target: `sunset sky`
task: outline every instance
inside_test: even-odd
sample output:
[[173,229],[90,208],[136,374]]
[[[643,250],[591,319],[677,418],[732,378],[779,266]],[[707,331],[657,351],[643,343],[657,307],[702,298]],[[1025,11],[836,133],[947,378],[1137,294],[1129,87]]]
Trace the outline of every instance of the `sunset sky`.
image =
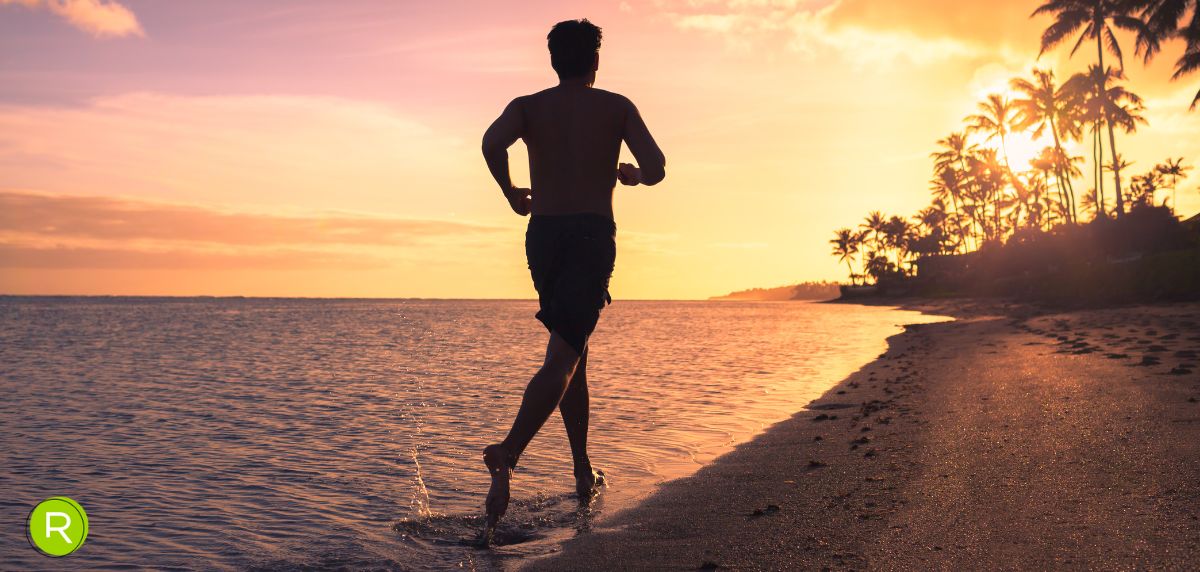
[[[0,0],[0,293],[526,298],[533,296],[523,251],[524,220],[512,214],[488,174],[478,148],[482,132],[511,98],[555,84],[544,37],[555,21],[586,16],[605,30],[597,86],[625,94],[635,101],[668,157],[667,180],[655,187],[617,187],[616,199],[619,253],[612,288],[614,298],[700,298],[742,288],[845,277],[827,244],[835,228],[856,225],[870,209],[909,216],[928,204],[933,142],[956,129],[983,96],[1039,63],[1066,77],[1090,63],[1094,49],[1067,59],[1069,45],[1037,62],[1038,39],[1049,19],[1028,19],[1038,1],[889,0],[514,2],[71,0]],[[1187,112],[1200,75],[1168,81],[1183,44],[1171,43],[1151,65],[1143,67],[1126,41],[1128,86],[1146,99],[1148,126],[1117,141],[1136,175],[1169,156],[1200,163],[1200,111]],[[1179,211],[1187,216],[1200,211],[1200,169],[1179,190]],[[528,183],[521,143],[511,153],[517,183]],[[1017,139],[1012,162],[1038,149]]]

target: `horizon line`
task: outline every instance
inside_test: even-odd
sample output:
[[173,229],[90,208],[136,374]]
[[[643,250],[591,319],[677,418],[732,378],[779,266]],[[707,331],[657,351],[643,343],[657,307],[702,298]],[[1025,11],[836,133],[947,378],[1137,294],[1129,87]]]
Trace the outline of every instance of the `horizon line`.
[[[0,299],[11,298],[114,298],[137,299],[159,298],[164,299],[246,299],[269,300],[414,300],[441,301],[521,301],[536,302],[537,298],[500,298],[466,297],[461,298],[445,297],[406,296],[384,297],[356,296],[267,296],[245,295],[210,295],[200,294],[196,295],[118,294],[20,294],[0,293]],[[733,302],[751,301],[760,302],[765,300],[739,300],[735,299],[713,300],[723,295],[704,298],[622,298],[617,300],[628,302],[714,301]]]

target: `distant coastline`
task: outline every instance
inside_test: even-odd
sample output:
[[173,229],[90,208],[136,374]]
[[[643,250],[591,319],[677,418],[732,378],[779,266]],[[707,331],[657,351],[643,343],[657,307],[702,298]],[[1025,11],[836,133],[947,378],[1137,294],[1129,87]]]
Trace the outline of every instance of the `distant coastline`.
[[836,282],[804,282],[796,284],[769,288],[756,288],[732,292],[726,295],[709,297],[709,300],[734,300],[767,301],[814,300],[830,300],[838,298],[840,294],[840,284]]

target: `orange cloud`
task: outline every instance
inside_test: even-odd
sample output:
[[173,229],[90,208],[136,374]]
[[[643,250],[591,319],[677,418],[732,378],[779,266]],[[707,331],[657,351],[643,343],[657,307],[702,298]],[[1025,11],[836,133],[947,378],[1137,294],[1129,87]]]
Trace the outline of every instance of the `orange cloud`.
[[852,27],[883,32],[898,31],[924,38],[952,38],[960,41],[986,46],[1018,41],[1031,37],[1037,39],[1039,28],[1029,17],[1038,2],[965,2],[961,0],[911,0],[903,2],[892,0],[840,0],[829,14],[829,24],[835,28]]
[[41,269],[125,269],[151,270],[172,269],[207,270],[282,270],[315,269],[360,270],[388,267],[387,260],[360,254],[350,254],[286,249],[266,252],[206,252],[181,249],[156,250],[139,250],[130,248],[56,247],[37,247],[0,242],[0,268]]
[[144,36],[144,32],[135,14],[127,7],[117,2],[101,0],[0,0],[0,5],[13,4],[35,9],[45,9],[64,19],[76,28],[86,31],[98,37]]
[[52,195],[0,190],[0,268],[24,268],[253,269],[266,270],[309,268],[352,269],[388,268],[396,247],[475,247],[491,244],[504,229],[474,223],[337,214],[301,216],[279,216],[259,213],[229,212],[203,207],[107,197]]
[[463,222],[341,215],[313,216],[283,216],[237,212],[224,212],[208,208],[110,197],[51,195],[0,190],[0,233],[18,234],[57,239],[144,240],[201,242],[227,245],[346,244],[399,246],[425,241],[452,240],[456,242],[499,232],[499,227]]
[[[952,33],[906,26],[904,20],[892,21],[876,16],[878,6],[884,13],[900,8],[894,0],[770,1],[727,0],[703,2],[687,1],[669,2],[661,1],[654,4],[677,28],[711,33],[723,37],[732,47],[746,49],[781,48],[813,57],[832,51],[856,63],[887,63],[901,59],[923,64],[953,58],[978,56],[989,52],[990,46],[981,45],[970,34]],[[914,6],[903,2],[903,9],[915,14],[914,19],[927,18],[937,7]]]

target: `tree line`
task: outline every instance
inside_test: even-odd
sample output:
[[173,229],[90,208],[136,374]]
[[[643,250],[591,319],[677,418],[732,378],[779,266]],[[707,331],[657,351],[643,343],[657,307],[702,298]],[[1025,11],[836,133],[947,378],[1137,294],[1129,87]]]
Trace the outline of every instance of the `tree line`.
[[[1072,55],[1094,41],[1096,60],[1087,69],[1060,82],[1052,70],[1034,68],[1030,76],[1013,78],[1009,83],[1012,96],[992,93],[977,105],[977,112],[964,118],[963,128],[937,141],[937,150],[933,152],[932,203],[910,219],[872,211],[858,227],[835,230],[832,254],[847,266],[852,284],[890,274],[912,274],[914,260],[922,255],[969,253],[990,244],[1001,244],[1022,230],[1052,232],[1065,226],[1079,224],[1081,213],[1089,220],[1123,217],[1129,210],[1147,205],[1174,208],[1177,189],[1192,168],[1183,158],[1169,158],[1123,181],[1133,165],[1118,152],[1118,133],[1127,136],[1146,124],[1144,101],[1126,85],[1123,51],[1115,30],[1133,33],[1136,52],[1146,63],[1160,51],[1163,42],[1182,37],[1186,50],[1175,65],[1173,80],[1200,68],[1200,0],[1051,0],[1038,7],[1031,16],[1050,15],[1055,19],[1041,36],[1041,55],[1073,39]],[[1023,133],[1038,139],[1049,133],[1051,142],[1025,167],[1011,165],[1007,144],[1013,133]],[[1084,157],[1070,154],[1065,145],[1085,142],[1091,146],[1091,173],[1083,174]],[[1115,57],[1118,66],[1105,65],[1105,54]],[[1078,193],[1075,183],[1086,184],[1090,178],[1091,187]],[[1190,104],[1193,111],[1200,102],[1200,90]]]

